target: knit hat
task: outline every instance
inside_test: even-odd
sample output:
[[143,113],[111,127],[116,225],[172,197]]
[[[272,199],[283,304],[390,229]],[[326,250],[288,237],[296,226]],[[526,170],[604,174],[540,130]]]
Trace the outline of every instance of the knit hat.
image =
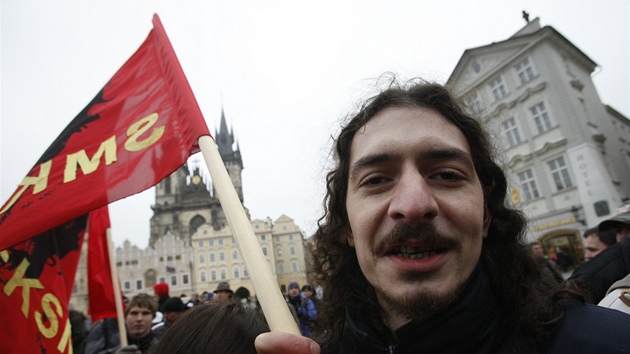
[[173,312],[181,312],[186,311],[187,307],[179,297],[172,297],[165,301],[165,302],[163,306],[163,311],[164,313]]
[[630,226],[630,202],[626,202],[626,203],[616,210],[615,214],[612,218],[602,221],[598,226],[598,231],[603,232],[612,229],[619,228],[620,224],[625,224],[626,227]]
[[291,281],[289,284],[288,289],[297,288],[299,289],[299,285],[297,281]]
[[155,284],[153,288],[154,288],[155,293],[161,298],[168,294],[169,292],[169,287],[167,283],[163,282],[161,283]]

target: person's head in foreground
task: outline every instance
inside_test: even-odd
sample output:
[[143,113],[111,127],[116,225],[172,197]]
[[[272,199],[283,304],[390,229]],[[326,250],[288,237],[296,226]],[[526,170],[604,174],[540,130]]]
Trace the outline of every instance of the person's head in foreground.
[[179,354],[198,353],[213,354],[236,353],[250,353],[255,354],[254,341],[259,334],[270,330],[262,313],[236,302],[220,301],[212,301],[192,308],[185,312],[168,330],[153,352],[152,354]]
[[[358,314],[387,342],[395,342],[393,331],[409,322],[432,323],[446,310],[469,295],[471,287],[482,281],[489,283],[488,298],[481,299],[484,304],[491,303],[502,311],[504,325],[493,334],[519,352],[535,352],[549,344],[553,331],[561,321],[563,311],[558,302],[560,295],[547,302],[538,301],[553,289],[541,287],[540,271],[525,242],[525,219],[521,212],[508,205],[506,176],[496,161],[489,135],[476,119],[466,113],[463,105],[442,85],[415,81],[401,85],[393,83],[388,89],[367,101],[343,128],[335,144],[336,166],[327,176],[326,213],[315,236],[314,271],[323,287],[326,301],[319,318],[317,331],[312,338],[321,338],[323,348],[334,346],[342,337],[347,310]],[[580,297],[580,293],[564,291],[566,297]]]

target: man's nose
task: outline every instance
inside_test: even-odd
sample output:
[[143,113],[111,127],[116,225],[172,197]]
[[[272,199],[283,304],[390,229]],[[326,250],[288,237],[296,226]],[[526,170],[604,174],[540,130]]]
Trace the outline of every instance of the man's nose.
[[434,194],[434,191],[421,173],[414,169],[407,169],[402,174],[396,183],[395,187],[388,211],[388,215],[395,220],[413,223],[418,223],[430,221],[437,216],[439,210],[437,201]]

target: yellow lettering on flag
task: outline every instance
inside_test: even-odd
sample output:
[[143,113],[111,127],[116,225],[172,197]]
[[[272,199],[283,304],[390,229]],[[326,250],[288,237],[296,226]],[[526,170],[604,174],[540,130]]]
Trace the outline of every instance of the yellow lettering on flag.
[[21,309],[25,317],[28,318],[28,314],[30,299],[30,288],[42,289],[44,288],[39,279],[32,279],[23,277],[30,264],[29,260],[23,259],[22,261],[11,278],[4,287],[4,291],[7,296],[10,296],[15,289],[20,286],[23,287],[22,292],[23,301]]
[[[57,297],[50,293],[46,293],[41,300],[41,305],[46,317],[50,323],[50,327],[46,327],[42,320],[42,315],[40,311],[35,311],[35,319],[37,326],[40,331],[45,337],[50,339],[56,335],[58,331],[59,323],[58,317],[62,317],[63,314],[61,305]],[[52,308],[51,303],[53,304],[55,308]]]
[[92,173],[98,168],[102,155],[105,154],[105,165],[109,165],[116,161],[117,161],[117,149],[115,136],[112,137],[102,142],[97,151],[90,160],[87,155],[84,149],[75,153],[67,155],[66,160],[66,164],[64,172],[64,183],[76,180],[77,168],[79,165],[85,175]]
[[128,137],[124,145],[126,150],[131,152],[134,151],[139,151],[155,143],[163,136],[165,128],[164,126],[155,128],[151,133],[149,137],[143,140],[138,140],[139,137],[150,129],[157,121],[159,117],[158,113],[153,113],[132,124],[128,129],[126,133]]

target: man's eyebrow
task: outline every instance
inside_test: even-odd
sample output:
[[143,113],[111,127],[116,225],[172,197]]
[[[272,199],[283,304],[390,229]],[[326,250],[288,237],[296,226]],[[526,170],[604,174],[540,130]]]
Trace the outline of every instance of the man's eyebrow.
[[350,166],[350,181],[357,176],[362,170],[374,165],[393,160],[395,158],[391,154],[381,153],[382,154],[368,155],[363,157],[359,159]]
[[[474,164],[470,155],[470,154],[465,151],[458,148],[436,148],[421,153],[418,157],[421,160],[457,160],[469,166],[469,167],[474,168]],[[350,166],[350,179],[352,179],[364,169],[381,163],[395,160],[397,157],[388,153],[382,153],[380,154],[368,155],[359,159]]]

